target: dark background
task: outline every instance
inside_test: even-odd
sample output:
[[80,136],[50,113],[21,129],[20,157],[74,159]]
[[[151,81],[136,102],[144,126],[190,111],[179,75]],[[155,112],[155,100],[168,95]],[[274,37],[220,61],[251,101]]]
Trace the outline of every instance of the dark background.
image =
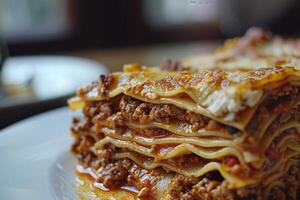
[[[204,7],[208,5],[217,8],[212,19],[201,20],[199,15],[199,22],[196,20],[187,21],[176,24],[162,23],[158,17],[165,12],[162,8],[170,5],[171,1],[161,0],[112,0],[108,1],[90,0],[86,1],[82,0],[61,0],[67,5],[64,11],[66,14],[68,30],[54,37],[44,38],[37,40],[33,38],[22,38],[21,34],[17,40],[9,39],[9,33],[3,36],[7,41],[11,55],[34,54],[39,54],[51,52],[87,49],[111,48],[120,47],[135,46],[187,41],[209,40],[220,39],[239,35],[244,33],[246,29],[252,26],[260,26],[275,33],[287,36],[298,36],[300,27],[300,2],[295,0],[264,1],[212,0],[182,0],[182,9],[187,9],[183,6],[190,7]],[[161,23],[158,27],[149,22],[148,15],[156,16],[158,12],[157,23]],[[29,5],[46,0],[27,0]],[[9,23],[15,23],[19,19],[15,19]],[[176,0],[172,4],[179,4]],[[194,8],[192,12],[198,12]],[[178,16],[183,15],[179,11]]]

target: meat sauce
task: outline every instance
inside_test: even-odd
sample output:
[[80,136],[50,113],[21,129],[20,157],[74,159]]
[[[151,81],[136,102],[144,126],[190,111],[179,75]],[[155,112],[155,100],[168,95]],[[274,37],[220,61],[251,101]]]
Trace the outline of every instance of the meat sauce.
[[76,192],[80,198],[82,200],[88,200],[98,198],[102,200],[112,200],[110,199],[119,200],[133,200],[137,199],[137,194],[139,190],[133,186],[123,186],[119,188],[121,189],[113,189],[113,190],[106,188],[103,184],[95,182],[96,176],[96,174],[89,168],[85,168],[79,165],[78,165],[76,169],[77,176],[76,183]]

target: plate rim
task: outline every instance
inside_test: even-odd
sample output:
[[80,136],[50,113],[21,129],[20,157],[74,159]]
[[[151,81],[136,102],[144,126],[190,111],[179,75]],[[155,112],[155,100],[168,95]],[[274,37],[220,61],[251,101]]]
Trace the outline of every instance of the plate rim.
[[[58,55],[52,54],[54,55],[48,54],[41,54],[39,55],[30,55],[12,56],[8,57],[3,64],[2,68],[0,71],[0,78],[2,77],[1,73],[5,67],[5,63],[10,61],[8,60],[13,59],[36,59],[34,58],[41,59],[56,59],[54,58],[61,59],[68,59],[82,61],[86,62],[93,65],[93,69],[97,64],[99,69],[103,70],[102,74],[106,74],[110,72],[109,67],[103,63],[91,58],[69,55],[62,55],[56,54]],[[56,96],[51,98],[43,99],[33,98],[27,101],[23,102],[18,102],[14,104],[9,104],[1,106],[0,104],[0,109],[10,109],[16,106],[20,106],[21,107],[25,106],[29,106],[33,104],[37,104],[45,102],[50,102],[60,100],[70,96],[71,95],[73,95],[69,93],[60,96]]]
[[[4,183],[8,179],[12,178],[12,181],[9,181],[8,186],[0,184],[0,199],[18,199],[22,197],[22,191],[27,191],[30,193],[25,193],[24,199],[28,199],[26,195],[33,194],[32,199],[34,200],[45,199],[55,199],[55,195],[52,193],[54,185],[51,179],[52,170],[53,170],[61,156],[65,157],[66,154],[71,155],[69,142],[72,142],[71,136],[67,130],[69,126],[72,116],[76,115],[76,112],[73,112],[65,106],[38,114],[15,123],[1,130],[0,131],[0,138],[4,143],[0,143],[0,148],[4,147],[2,152],[0,153],[4,158],[5,163],[3,167],[4,171],[0,172],[0,176],[4,175],[2,180],[0,183]],[[42,126],[47,120],[55,118],[56,122],[60,121],[57,127],[44,132],[44,134],[39,134],[44,127],[39,125],[38,122],[42,122]],[[31,169],[21,177],[17,176],[23,173],[18,172],[16,176],[7,173],[19,167],[19,164],[26,169]],[[23,145],[20,146],[19,143],[26,144],[30,139],[34,145],[25,146],[25,154],[19,154],[23,152]],[[43,153],[34,150],[40,149],[39,144],[48,145],[41,148],[49,149],[46,151],[40,151]],[[57,132],[52,136],[45,138],[45,134],[48,135],[53,131]],[[22,129],[26,130],[23,136],[16,137],[22,134]],[[41,181],[42,185],[38,186],[39,183],[35,181]],[[29,184],[24,180],[31,180]],[[27,168],[31,166],[38,166],[33,168]],[[65,174],[68,176],[73,176],[73,174]],[[37,140],[33,140],[34,137],[38,137]],[[6,154],[12,150],[12,154]],[[20,140],[20,138],[25,138],[25,140]],[[38,144],[36,149],[34,144]],[[73,190],[71,190],[70,194],[73,194]],[[51,126],[50,122],[47,126]],[[38,127],[38,131],[34,129]],[[42,143],[38,143],[41,139]],[[34,157],[35,156],[42,156],[43,157]],[[17,160],[21,157],[21,161]],[[33,157],[27,157],[29,155]],[[21,193],[19,194],[19,189]]]
[[2,129],[0,129],[0,139],[5,136],[2,135],[6,135],[9,134],[10,130],[15,129],[17,125],[18,126],[22,126],[24,124],[29,123],[29,122],[45,115],[51,114],[59,111],[63,112],[63,110],[69,110],[70,112],[74,112],[67,107],[69,106],[63,106],[61,107],[49,110],[39,113],[33,115],[29,117],[13,123],[7,126]]

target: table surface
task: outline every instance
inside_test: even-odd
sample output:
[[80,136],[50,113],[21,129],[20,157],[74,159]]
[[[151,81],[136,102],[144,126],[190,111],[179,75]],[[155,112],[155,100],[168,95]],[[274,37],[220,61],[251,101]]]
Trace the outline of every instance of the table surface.
[[162,58],[180,59],[189,55],[198,54],[208,53],[213,51],[222,42],[218,41],[200,41],[200,42],[168,44],[158,45],[139,47],[133,47],[117,49],[94,50],[90,50],[71,52],[67,52],[63,54],[69,55],[76,56],[93,59],[104,64],[109,67],[109,71],[118,71],[122,70],[122,65],[132,63],[137,63],[142,64],[148,66],[153,66],[158,65]]

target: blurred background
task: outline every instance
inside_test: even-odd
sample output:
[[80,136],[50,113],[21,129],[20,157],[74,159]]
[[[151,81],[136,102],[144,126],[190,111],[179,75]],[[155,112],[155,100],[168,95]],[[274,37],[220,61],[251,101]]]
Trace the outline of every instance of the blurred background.
[[[294,0],[253,0],[249,1],[231,0],[114,0],[107,1],[90,0],[0,0],[0,39],[1,49],[0,64],[4,63],[2,69],[0,91],[0,128],[26,117],[47,110],[64,105],[67,97],[74,93],[75,83],[81,83],[93,78],[87,74],[84,81],[79,79],[83,77],[82,71],[76,70],[71,77],[65,65],[73,66],[76,57],[86,58],[85,63],[80,64],[84,69],[94,74],[103,72],[120,70],[123,64],[137,62],[148,65],[158,64],[161,58],[165,57],[177,59],[190,54],[207,52],[211,51],[225,39],[229,37],[240,36],[250,27],[259,26],[275,33],[291,37],[300,37],[300,1]],[[54,62],[47,58],[36,61],[37,55],[68,56],[69,64],[59,65],[64,62]],[[48,91],[61,91],[57,94],[42,96],[33,89],[33,83],[44,86],[40,90],[44,95]],[[24,63],[24,56],[27,56],[27,67],[23,67]],[[7,80],[16,82],[9,82],[9,89],[4,87]],[[54,89],[49,86],[56,84],[60,86]],[[97,65],[99,66],[99,70],[91,69]],[[50,82],[46,82],[45,76],[49,77]],[[34,67],[28,67],[34,61]],[[3,61],[6,56],[10,57],[4,62]],[[43,67],[46,62],[49,66]]]
[[249,1],[229,0],[135,0],[126,1],[122,0],[103,1],[91,0],[87,1],[79,0],[0,0],[0,28],[2,36],[7,42],[12,55],[39,53],[45,53],[68,50],[122,47],[186,41],[210,40],[236,36],[244,33],[247,28],[253,26],[261,26],[282,35],[299,35],[300,9],[300,2],[296,0],[253,0]]

